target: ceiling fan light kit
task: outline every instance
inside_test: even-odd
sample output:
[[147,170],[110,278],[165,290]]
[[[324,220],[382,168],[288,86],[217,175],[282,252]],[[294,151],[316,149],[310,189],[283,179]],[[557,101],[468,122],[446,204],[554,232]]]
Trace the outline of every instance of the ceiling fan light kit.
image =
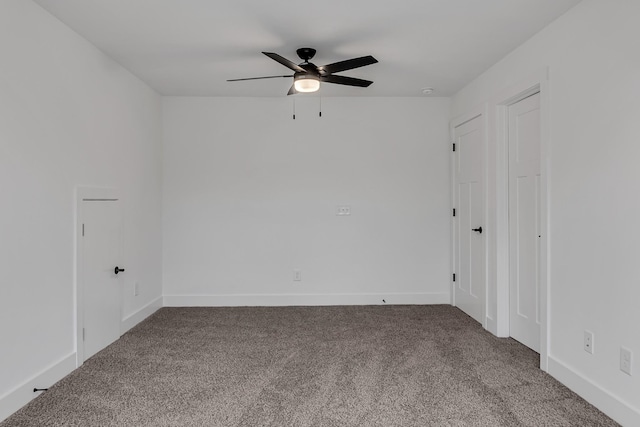
[[294,76],[294,87],[297,92],[304,93],[309,93],[318,91],[320,87],[320,82],[316,76],[305,74],[298,74]]
[[320,82],[337,84],[360,87],[367,87],[373,83],[372,81],[333,74],[340,72],[349,70],[373,64],[379,62],[371,55],[337,62],[321,66],[317,66],[309,61],[315,55],[316,49],[305,47],[296,50],[298,55],[304,62],[297,64],[273,52],[261,52],[265,55],[293,71],[293,75],[272,76],[231,79],[226,81],[237,81],[250,80],[293,77],[294,82],[286,95],[291,95],[299,93],[307,93],[319,91],[320,86]]

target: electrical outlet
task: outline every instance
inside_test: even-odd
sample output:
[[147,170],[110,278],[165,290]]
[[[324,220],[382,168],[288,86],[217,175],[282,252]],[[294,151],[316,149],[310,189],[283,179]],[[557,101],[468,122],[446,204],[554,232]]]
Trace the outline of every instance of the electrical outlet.
[[337,206],[336,209],[336,215],[339,216],[347,216],[351,215],[351,213],[350,206],[343,205],[341,206]]
[[630,376],[632,375],[632,368],[633,354],[630,349],[624,347],[620,347],[620,370]]
[[139,282],[135,281],[137,282],[134,282],[133,291],[134,289],[134,296],[139,296],[140,292],[139,287]]
[[593,354],[594,352],[594,337],[593,333],[585,329],[584,334],[584,350],[588,353]]
[[296,281],[302,281],[301,272],[301,270],[297,269],[296,268],[293,272],[293,280]]

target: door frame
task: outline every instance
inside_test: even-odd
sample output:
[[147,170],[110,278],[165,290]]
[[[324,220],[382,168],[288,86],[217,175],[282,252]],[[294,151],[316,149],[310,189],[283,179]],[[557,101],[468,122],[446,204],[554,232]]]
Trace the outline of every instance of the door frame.
[[[450,176],[451,182],[450,207],[451,217],[450,230],[451,240],[450,289],[450,300],[452,306],[456,306],[456,283],[453,279],[453,274],[456,274],[457,252],[456,217],[453,216],[453,209],[457,209],[456,202],[457,178],[455,165],[456,159],[456,154],[452,148],[455,141],[455,129],[474,119],[480,117],[482,128],[482,150],[484,159],[483,180],[484,195],[483,208],[484,222],[483,227],[487,228],[488,215],[487,190],[487,177],[488,165],[487,161],[488,157],[487,146],[488,137],[487,130],[488,104],[484,104],[466,113],[456,117],[450,121],[449,126],[450,144],[449,142],[450,162]],[[488,251],[489,233],[484,241],[484,253],[485,275],[484,279],[485,287],[483,294],[482,327],[487,329],[488,273]]]
[[548,371],[548,359],[550,351],[550,312],[549,308],[550,280],[549,258],[550,254],[550,223],[549,184],[548,179],[550,170],[549,155],[549,70],[546,68],[533,73],[528,77],[500,92],[490,103],[489,110],[491,114],[490,121],[492,125],[489,131],[491,140],[495,141],[495,159],[496,165],[495,188],[496,251],[495,255],[496,311],[495,334],[500,337],[510,337],[509,324],[510,310],[509,306],[510,282],[509,269],[510,265],[509,244],[509,156],[508,115],[510,106],[538,92],[540,93],[540,166],[541,170],[540,219],[541,234],[540,251],[540,308],[541,312],[540,341],[540,368],[544,371]]
[[[74,272],[75,318],[75,337],[76,359],[76,367],[80,367],[84,362],[83,330],[84,326],[84,304],[83,259],[84,246],[83,235],[83,225],[84,221],[83,202],[88,200],[97,201],[121,201],[118,189],[112,188],[86,187],[76,187],[75,196],[75,235],[74,258]],[[120,285],[120,310],[122,315],[122,288]],[[120,320],[120,331],[122,334],[122,323]]]

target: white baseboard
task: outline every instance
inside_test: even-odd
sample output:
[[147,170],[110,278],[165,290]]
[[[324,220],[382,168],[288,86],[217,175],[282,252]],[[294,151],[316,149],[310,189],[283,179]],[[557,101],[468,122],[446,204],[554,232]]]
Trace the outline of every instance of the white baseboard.
[[640,411],[601,387],[563,363],[550,356],[548,366],[548,372],[552,376],[610,417],[623,426],[640,426]]
[[204,306],[209,307],[232,306],[318,306],[341,305],[399,305],[414,304],[419,305],[450,304],[450,297],[448,293],[408,293],[404,294],[394,293],[378,293],[374,294],[241,294],[235,295],[231,294],[221,295],[164,295],[164,307],[187,307]]
[[156,311],[162,307],[163,303],[163,298],[164,297],[160,296],[132,314],[123,319],[121,325],[121,334],[125,333],[142,321],[151,315]]
[[34,392],[33,388],[48,388],[66,376],[76,368],[76,353],[74,352],[67,356],[35,375],[13,390],[0,397],[0,422],[5,419],[25,405],[40,394],[42,392]]

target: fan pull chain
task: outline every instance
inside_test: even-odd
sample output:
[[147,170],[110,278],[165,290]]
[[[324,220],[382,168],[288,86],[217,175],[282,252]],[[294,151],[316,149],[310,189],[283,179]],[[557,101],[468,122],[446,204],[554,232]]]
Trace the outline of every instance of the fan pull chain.
[[320,95],[319,100],[319,117],[322,117],[322,98]]
[[295,113],[295,96],[293,99],[293,120],[297,119],[296,118]]

